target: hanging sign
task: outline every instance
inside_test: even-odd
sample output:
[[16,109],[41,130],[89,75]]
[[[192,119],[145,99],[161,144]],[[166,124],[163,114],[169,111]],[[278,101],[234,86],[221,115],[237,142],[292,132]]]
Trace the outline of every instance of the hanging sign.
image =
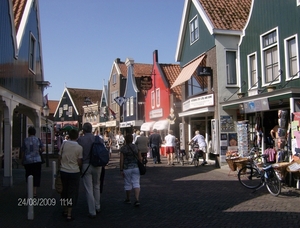
[[152,85],[152,80],[151,76],[142,76],[140,80],[140,88],[138,89],[143,90],[150,90],[152,88],[153,84]]
[[212,71],[211,67],[207,67],[199,66],[197,69],[197,75],[200,76],[212,76]]

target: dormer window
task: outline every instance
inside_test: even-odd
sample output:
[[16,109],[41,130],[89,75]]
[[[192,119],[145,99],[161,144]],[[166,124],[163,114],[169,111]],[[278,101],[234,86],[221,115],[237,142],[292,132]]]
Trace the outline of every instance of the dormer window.
[[198,22],[198,18],[196,15],[190,22],[190,43],[192,44],[198,40],[199,38],[199,31]]

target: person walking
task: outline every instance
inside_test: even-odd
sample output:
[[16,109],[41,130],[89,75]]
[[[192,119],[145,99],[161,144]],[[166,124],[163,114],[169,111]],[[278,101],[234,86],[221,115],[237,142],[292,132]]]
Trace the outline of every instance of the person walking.
[[107,131],[105,131],[104,134],[103,139],[106,147],[109,152],[110,156],[111,159],[111,153],[112,137],[111,138],[110,133]]
[[153,159],[154,164],[159,163],[157,164],[161,164],[160,153],[159,151],[162,143],[162,140],[160,134],[157,133],[157,129],[154,129],[152,134],[150,135],[149,140],[149,144],[152,149],[152,153]]
[[195,136],[191,139],[190,143],[194,142],[198,143],[199,148],[200,149],[198,150],[203,152],[203,161],[201,165],[204,166],[206,164],[207,164],[206,158],[207,146],[204,136],[200,134],[199,130],[196,130],[195,132]]
[[173,158],[174,153],[176,144],[176,139],[174,135],[173,134],[173,130],[169,130],[168,135],[165,136],[165,140],[166,152],[167,157],[168,165],[174,165]]
[[[88,217],[91,218],[96,218],[96,213],[100,213],[100,179],[102,167],[95,167],[91,165],[89,166],[90,157],[90,153],[92,145],[95,140],[95,136],[92,133],[92,126],[89,122],[83,124],[83,128],[84,136],[78,138],[78,144],[82,146],[83,148],[82,170],[85,174],[82,179],[83,179],[83,184],[85,189],[89,212]],[[102,143],[104,143],[101,138],[100,139]]]
[[138,152],[136,145],[132,143],[133,141],[133,136],[132,134],[128,134],[125,136],[125,140],[126,144],[120,148],[120,171],[122,176],[124,180],[124,188],[126,195],[126,199],[125,197],[124,203],[131,204],[130,196],[132,189],[134,189],[135,199],[134,207],[135,206],[139,206],[140,204],[139,198],[140,192],[140,176],[139,169],[137,164],[137,160],[138,158],[141,162],[141,154],[142,153]]
[[24,139],[24,140],[22,148],[22,154],[23,160],[22,162],[24,166],[25,170],[25,175],[26,181],[27,183],[28,176],[32,175],[33,177],[33,196],[37,198],[37,187],[40,187],[41,173],[42,159],[41,155],[45,148],[42,142],[39,138],[35,136],[36,132],[36,129],[32,126],[31,125],[28,129],[28,137]]
[[60,168],[59,167],[62,183],[63,189],[61,195],[61,206],[63,206],[63,216],[65,216],[68,222],[74,220],[74,217],[72,215],[72,209],[77,203],[79,189],[80,177],[80,168],[82,164],[83,148],[78,144],[77,140],[79,135],[77,130],[71,129],[69,133],[70,140],[64,142],[59,153],[58,163]]
[[140,151],[141,155],[142,159],[143,159],[143,163],[146,164],[147,162],[148,145],[148,139],[145,135],[144,132],[139,132],[138,130],[138,136],[136,138],[135,144],[137,147],[139,153]]

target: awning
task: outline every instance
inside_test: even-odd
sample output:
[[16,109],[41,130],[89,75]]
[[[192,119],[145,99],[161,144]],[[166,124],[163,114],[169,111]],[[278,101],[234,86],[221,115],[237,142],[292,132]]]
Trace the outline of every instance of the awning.
[[153,129],[160,130],[167,130],[169,127],[169,120],[163,120],[155,122],[154,126],[153,124]]
[[141,125],[140,130],[143,131],[151,131],[153,126],[155,122],[153,121],[151,122],[146,122]]
[[193,74],[199,65],[202,61],[205,56],[204,54],[203,56],[202,56],[193,62],[184,67],[181,71],[179,75],[171,87],[171,89],[181,84],[190,79]]

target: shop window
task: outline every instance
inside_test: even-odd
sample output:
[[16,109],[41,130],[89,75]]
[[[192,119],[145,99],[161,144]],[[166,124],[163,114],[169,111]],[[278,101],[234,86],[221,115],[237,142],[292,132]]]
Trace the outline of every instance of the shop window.
[[30,37],[30,42],[29,59],[29,69],[33,72],[35,72],[35,66],[36,50],[36,40],[33,34],[31,32]]
[[226,69],[227,85],[233,86],[231,85],[237,85],[236,65],[236,52],[234,51],[226,51]]
[[204,77],[200,78],[197,79],[199,79],[198,81],[193,75],[188,81],[188,95],[189,97],[192,96],[199,94],[201,94],[205,89],[204,90],[200,84],[200,80],[204,80]]
[[249,55],[248,56],[248,72],[249,86],[249,90],[250,88],[253,89],[258,88],[258,83],[257,68],[257,64],[256,53]]
[[287,79],[299,78],[299,76],[297,76],[299,70],[298,49],[297,35],[293,36],[284,40],[285,48],[285,57],[286,71],[286,75]]
[[190,22],[190,43],[192,44],[198,40],[199,38],[199,31],[198,22],[198,18],[197,16],[193,18]]
[[262,71],[263,78],[263,82],[264,84],[268,84],[272,82],[279,82],[279,78],[277,78],[278,76],[280,67],[279,64],[278,42],[277,37],[277,29],[262,35],[261,37],[262,57],[262,66],[263,73]]

